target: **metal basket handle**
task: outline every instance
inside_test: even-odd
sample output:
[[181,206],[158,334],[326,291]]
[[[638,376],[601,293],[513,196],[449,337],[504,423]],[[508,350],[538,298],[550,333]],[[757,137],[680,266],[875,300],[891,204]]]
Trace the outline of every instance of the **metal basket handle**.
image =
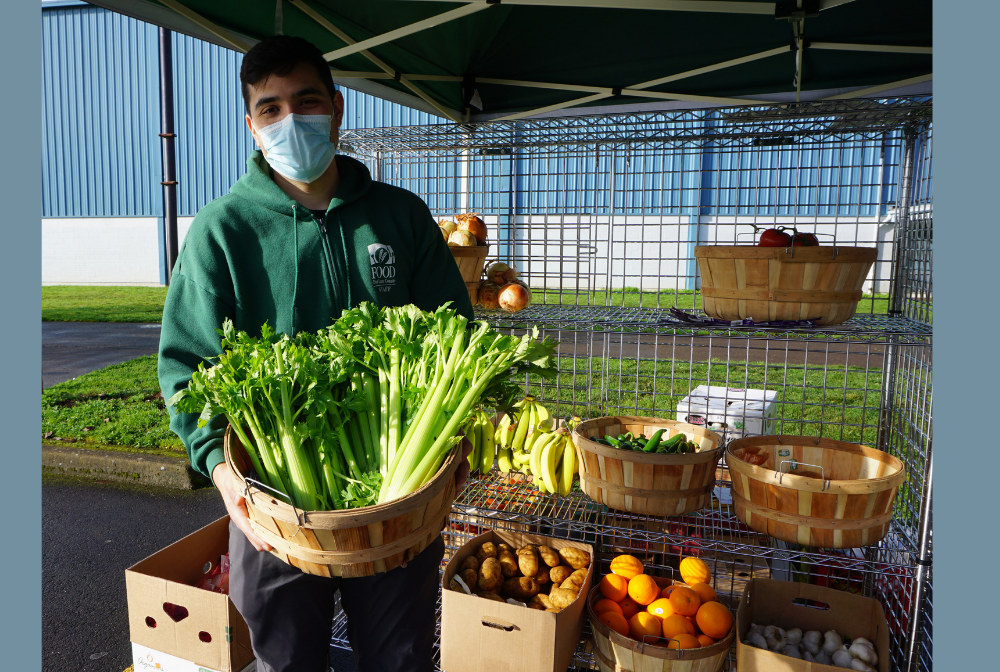
[[292,508],[298,522],[298,529],[296,533],[292,538],[298,534],[305,525],[304,515],[305,511],[300,509],[293,504],[289,495],[250,477],[244,477],[245,484],[244,491],[244,496],[249,500],[252,505],[256,505],[253,498],[253,494],[250,490],[250,484],[251,484],[263,491],[270,492],[287,501],[288,505]]
[[784,460],[779,463],[778,473],[779,475],[779,484],[782,484],[783,475],[789,472],[782,471],[782,466],[786,464],[810,466],[817,468],[820,470],[824,482],[822,490],[827,490],[830,486],[830,480],[825,478],[825,469],[820,465],[804,463],[794,460]]

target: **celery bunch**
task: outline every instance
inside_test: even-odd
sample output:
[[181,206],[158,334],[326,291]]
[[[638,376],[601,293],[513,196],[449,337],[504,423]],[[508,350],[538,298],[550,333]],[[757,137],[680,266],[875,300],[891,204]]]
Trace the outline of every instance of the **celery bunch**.
[[303,332],[293,337],[276,334],[265,323],[258,338],[236,330],[228,319],[221,330],[223,352],[209,368],[201,364],[187,387],[168,400],[180,412],[201,412],[200,425],[223,413],[242,442],[261,481],[288,496],[291,503],[306,510],[341,509],[391,501],[413,492],[432,478],[451,449],[460,441],[459,429],[479,405],[506,410],[521,393],[510,374],[554,375],[552,341],[538,339],[537,329],[521,337],[501,335],[483,322],[471,323],[448,307],[430,313],[411,306],[384,308],[367,303],[345,312],[333,325],[314,334]]

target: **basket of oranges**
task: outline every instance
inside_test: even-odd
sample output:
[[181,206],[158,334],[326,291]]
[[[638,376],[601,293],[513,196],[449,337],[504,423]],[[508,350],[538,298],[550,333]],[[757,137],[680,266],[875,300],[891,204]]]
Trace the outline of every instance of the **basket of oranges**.
[[734,619],[729,609],[718,601],[714,591],[707,582],[710,578],[709,568],[698,558],[685,558],[680,565],[684,584],[646,574],[642,562],[630,555],[619,555],[611,561],[611,570],[589,594],[588,611],[594,638],[596,660],[602,672],[718,672],[722,667],[735,637]]

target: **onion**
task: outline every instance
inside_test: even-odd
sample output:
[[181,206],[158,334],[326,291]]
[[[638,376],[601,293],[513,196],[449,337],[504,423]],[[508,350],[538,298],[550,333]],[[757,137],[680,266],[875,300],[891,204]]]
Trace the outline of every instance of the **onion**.
[[488,231],[484,221],[475,214],[466,214],[458,217],[458,226],[460,230],[467,230],[475,236],[478,245],[485,245],[488,235]]
[[525,287],[516,283],[509,283],[501,288],[499,295],[499,303],[501,308],[510,313],[516,313],[530,305],[531,296],[529,290]]
[[515,280],[517,276],[517,272],[502,262],[495,262],[488,267],[486,271],[486,278],[501,286],[509,283]]
[[471,232],[460,230],[458,230],[450,234],[447,241],[450,245],[474,247],[478,244],[475,237]]
[[459,228],[455,222],[447,220],[442,220],[438,223],[440,227],[448,232],[448,236]]
[[478,291],[478,302],[484,309],[491,310],[495,310],[500,307],[499,298],[501,287],[497,284],[489,280],[484,280],[481,284]]
[[443,227],[439,227],[439,228],[442,233],[444,239],[447,243],[447,241],[450,235],[449,231]]

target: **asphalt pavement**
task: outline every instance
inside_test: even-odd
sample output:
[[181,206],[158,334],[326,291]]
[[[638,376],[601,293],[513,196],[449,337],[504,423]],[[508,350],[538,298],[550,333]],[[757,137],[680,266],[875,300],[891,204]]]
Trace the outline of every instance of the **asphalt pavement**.
[[100,323],[78,322],[42,322],[42,389],[95,370],[157,352],[160,335],[160,323]]

